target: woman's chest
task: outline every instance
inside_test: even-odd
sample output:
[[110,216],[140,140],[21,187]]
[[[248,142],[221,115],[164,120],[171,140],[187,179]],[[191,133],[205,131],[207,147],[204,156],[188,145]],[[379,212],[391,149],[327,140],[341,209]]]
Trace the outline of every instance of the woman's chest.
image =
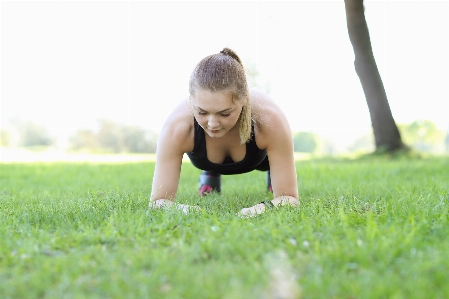
[[221,164],[228,158],[232,159],[233,162],[238,162],[242,161],[245,157],[246,153],[246,144],[240,144],[240,138],[206,138],[206,147],[207,157],[210,162],[218,164]]

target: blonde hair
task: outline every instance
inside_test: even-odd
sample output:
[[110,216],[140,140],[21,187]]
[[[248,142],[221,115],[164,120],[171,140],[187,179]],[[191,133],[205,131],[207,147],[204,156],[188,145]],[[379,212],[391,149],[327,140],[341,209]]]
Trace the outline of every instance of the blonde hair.
[[239,124],[239,132],[241,144],[247,143],[251,138],[251,105],[248,86],[245,71],[242,63],[238,55],[232,50],[228,48],[224,48],[220,53],[214,54],[203,58],[195,67],[190,77],[189,88],[190,95],[194,95],[197,88],[208,90],[213,92],[222,91],[228,91],[239,100],[244,101],[244,104],[238,120]]

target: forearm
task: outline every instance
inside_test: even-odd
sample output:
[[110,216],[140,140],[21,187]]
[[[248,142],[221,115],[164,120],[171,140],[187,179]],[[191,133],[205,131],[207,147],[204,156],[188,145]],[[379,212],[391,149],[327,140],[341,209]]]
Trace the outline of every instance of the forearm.
[[153,188],[150,198],[150,202],[162,202],[167,201],[168,203],[171,202],[175,202],[176,200],[176,188],[174,191],[173,189],[169,190],[162,190],[162,188]]

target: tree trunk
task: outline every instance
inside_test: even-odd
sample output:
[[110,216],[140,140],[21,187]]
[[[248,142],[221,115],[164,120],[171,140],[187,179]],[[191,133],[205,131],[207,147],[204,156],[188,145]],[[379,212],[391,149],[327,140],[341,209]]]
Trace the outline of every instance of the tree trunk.
[[392,115],[382,80],[374,58],[368,29],[364,13],[364,9],[363,0],[345,0],[345,7],[348,31],[350,40],[352,44],[355,56],[355,69],[361,83],[366,99],[371,119],[374,134],[376,150],[385,150],[389,152],[399,150],[405,148],[398,129]]

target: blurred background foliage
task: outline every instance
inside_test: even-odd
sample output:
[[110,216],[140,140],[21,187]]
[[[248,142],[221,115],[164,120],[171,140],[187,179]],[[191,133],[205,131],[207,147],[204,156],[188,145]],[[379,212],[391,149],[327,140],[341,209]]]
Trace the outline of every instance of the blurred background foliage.
[[[414,150],[419,152],[435,154],[449,153],[449,131],[445,132],[439,129],[432,121],[426,120],[419,120],[406,124],[398,124],[399,131],[404,142],[406,144]],[[300,152],[324,155],[334,155],[342,152],[357,153],[368,153],[374,151],[374,137],[371,131],[366,134],[359,137],[354,140],[343,149],[339,148],[334,142],[326,139],[312,132],[293,132],[293,139],[295,152]]]
[[[96,130],[78,129],[69,139],[65,149],[70,152],[105,153],[156,153],[158,134],[151,130],[136,126],[132,126],[118,123],[111,120],[100,119]],[[292,134],[295,152],[300,152],[328,156],[344,153],[368,153],[374,151],[374,140],[372,132],[368,132],[342,147],[335,142],[312,131],[299,131]],[[405,143],[413,149],[420,152],[436,154],[449,153],[449,133],[439,129],[431,120],[418,120],[407,124],[398,124],[401,136]],[[58,147],[56,138],[51,135],[44,126],[31,122],[24,122],[15,120],[10,127],[0,129],[0,146],[7,147],[16,147],[32,149],[40,149],[51,147]]]
[[444,132],[438,129],[434,123],[428,120],[418,120],[409,124],[403,125],[399,124],[399,129],[401,133],[402,138],[404,142],[413,148],[419,151],[426,152],[437,152],[443,150],[445,142],[447,147],[448,140],[446,138],[447,134],[449,137],[449,132]]
[[[98,130],[79,129],[70,137],[66,146],[65,150],[72,152],[103,153],[155,153],[156,149],[158,135],[150,130],[135,126],[124,125],[110,120],[103,119],[98,121]],[[33,149],[41,149],[51,147],[58,147],[56,138],[52,138],[46,128],[38,124],[31,122],[13,121],[8,129],[2,129],[0,132],[0,146],[7,147],[13,147]]]
[[78,130],[69,140],[69,151],[84,151],[98,153],[98,152],[113,153],[155,153],[156,151],[157,141],[158,135],[150,130],[146,130],[137,126],[130,126],[114,122],[110,120],[103,119],[99,121],[99,128],[96,132],[89,130]]

